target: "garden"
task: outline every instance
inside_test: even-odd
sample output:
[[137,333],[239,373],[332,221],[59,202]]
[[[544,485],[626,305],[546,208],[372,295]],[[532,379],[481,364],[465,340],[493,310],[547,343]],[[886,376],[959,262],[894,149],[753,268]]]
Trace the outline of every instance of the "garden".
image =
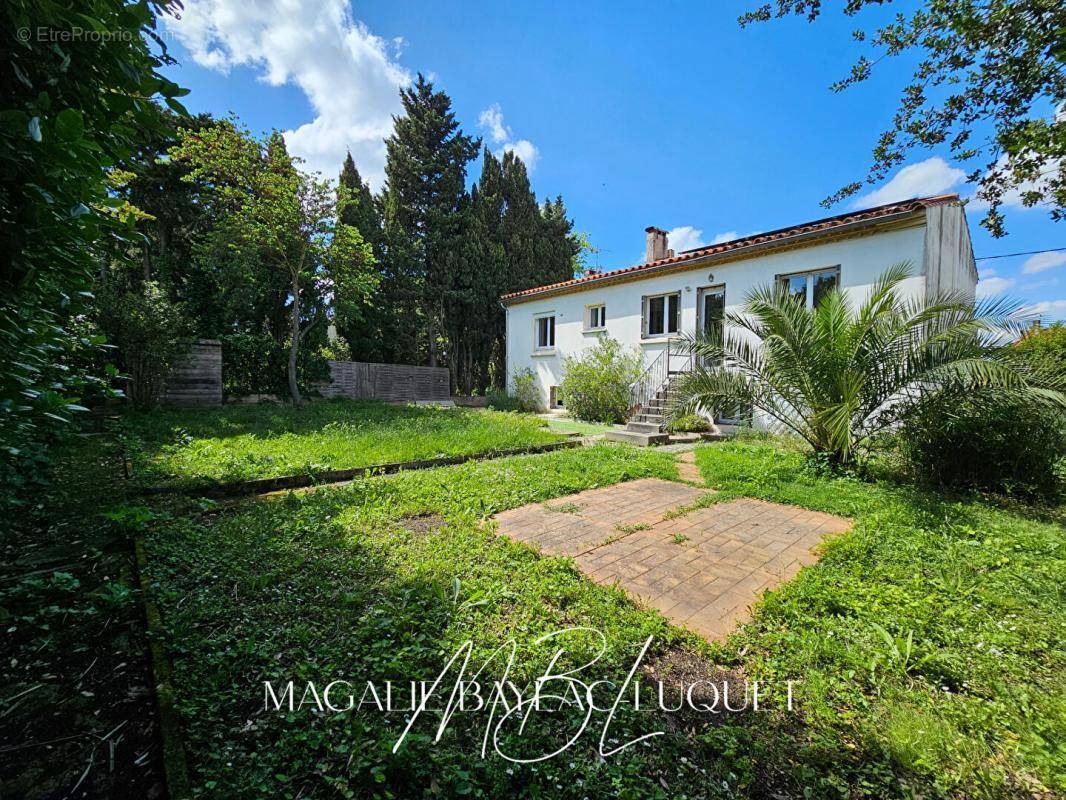
[[[95,438],[67,456],[74,462],[112,465],[110,486],[67,487],[70,514],[116,540],[132,535],[144,542],[147,597],[159,608],[158,636],[172,667],[168,685],[192,796],[365,797],[378,796],[725,797],[740,794],[994,797],[1061,792],[1066,765],[1056,743],[1064,712],[1063,585],[1066,573],[1063,519],[1058,509],[970,495],[950,498],[903,483],[827,474],[793,441],[749,435],[736,442],[699,446],[695,459],[708,488],[701,506],[749,496],[849,517],[853,529],[828,543],[819,562],[762,600],[750,621],[724,642],[707,643],[630,600],[620,589],[590,583],[569,559],[545,557],[495,534],[491,514],[641,477],[678,478],[673,454],[609,444],[357,479],[347,484],[221,504],[192,496],[141,497],[116,473],[110,443]],[[264,706],[263,682],[350,680],[359,696],[366,681],[432,680],[466,640],[476,666],[511,638],[518,653],[510,679],[521,685],[545,668],[556,646],[543,635],[576,626],[602,631],[606,649],[587,679],[622,678],[650,635],[646,677],[670,680],[739,676],[769,685],[795,679],[795,708],[722,715],[622,710],[611,724],[611,740],[620,743],[659,729],[665,734],[603,760],[597,753],[598,734],[585,736],[560,757],[526,765],[479,755],[485,720],[456,713],[439,743],[433,740],[439,717],[424,719],[392,753],[409,717],[402,712],[318,713],[311,704],[291,710]],[[138,607],[119,577],[87,576],[76,569],[4,585],[3,600],[20,646],[4,677],[14,686],[33,687],[31,665],[66,662],[71,644],[58,624],[64,614],[78,613],[89,630]],[[560,746],[579,727],[582,711],[566,709],[531,721],[524,733],[504,732],[498,746],[511,756],[533,758]],[[80,731],[93,699],[81,697],[60,721],[17,703],[8,708],[11,728]],[[63,598],[40,627],[26,628],[23,612],[44,591]],[[561,663],[577,667],[595,651],[596,641],[577,639]],[[87,654],[66,670],[91,668]]]

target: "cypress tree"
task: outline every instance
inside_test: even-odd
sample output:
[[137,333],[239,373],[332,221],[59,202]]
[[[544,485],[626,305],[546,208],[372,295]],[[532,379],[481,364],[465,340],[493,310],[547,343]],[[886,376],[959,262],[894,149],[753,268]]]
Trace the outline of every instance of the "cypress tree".
[[[350,153],[346,155],[338,180],[339,189],[345,196],[343,204],[339,204],[339,221],[357,229],[365,242],[369,242],[379,266],[383,261],[383,232],[379,205],[375,201],[368,185],[363,181]],[[358,317],[350,314],[338,317],[336,321],[338,333],[347,341],[354,360],[360,361],[383,362],[393,361],[393,354],[388,338],[384,335],[385,317],[391,310],[388,302],[379,302],[385,299],[384,290],[380,289],[374,302],[358,308]],[[388,271],[382,267],[384,284],[384,274]]]
[[385,231],[388,262],[395,275],[397,298],[417,300],[416,304],[402,306],[408,311],[399,322],[411,327],[413,310],[417,309],[420,323],[412,336],[405,336],[402,346],[410,362],[416,361],[423,346],[429,365],[436,366],[438,359],[438,340],[442,332],[446,295],[451,290],[449,270],[455,263],[449,252],[460,244],[467,163],[475,157],[480,147],[480,140],[463,134],[452,110],[450,98],[419,74],[414,85],[400,91],[405,115],[394,119],[394,132],[386,141]]

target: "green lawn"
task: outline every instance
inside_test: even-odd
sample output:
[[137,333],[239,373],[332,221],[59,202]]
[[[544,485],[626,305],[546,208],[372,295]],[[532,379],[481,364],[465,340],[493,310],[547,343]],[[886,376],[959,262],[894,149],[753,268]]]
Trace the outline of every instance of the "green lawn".
[[559,441],[566,437],[548,429],[544,422],[531,415],[479,410],[390,405],[382,402],[334,400],[313,403],[299,409],[286,405],[231,406],[218,409],[155,411],[125,416],[123,427],[131,449],[135,480],[143,484],[225,482],[273,477],[437,457],[467,455]]
[[568,417],[553,417],[543,417],[552,430],[563,433],[575,433],[585,436],[590,436],[605,433],[616,428],[615,425],[585,422]]
[[[1004,797],[1066,791],[1066,765],[1060,745],[1066,714],[1063,587],[1066,583],[1063,527],[1030,511],[1011,512],[977,501],[951,502],[899,487],[807,473],[801,455],[766,444],[731,444],[700,447],[697,461],[720,500],[743,494],[854,517],[854,529],[830,544],[821,562],[766,598],[753,621],[722,646],[708,646],[631,603],[620,591],[587,582],[567,559],[543,557],[495,535],[484,519],[500,510],[640,476],[677,477],[671,455],[604,443],[594,447],[359,480],[349,485],[223,507],[204,501],[168,499],[145,526],[153,592],[160,603],[195,784],[203,797],[621,797],[625,798],[770,797]],[[263,713],[263,681],[432,680],[462,641],[474,640],[476,664],[512,636],[519,649],[512,680],[520,683],[544,668],[551,646],[535,641],[545,633],[574,625],[602,630],[608,650],[589,675],[622,679],[646,636],[656,636],[648,661],[670,658],[710,670],[713,663],[767,683],[797,679],[797,713],[767,711],[710,723],[703,717],[623,711],[610,730],[614,743],[657,729],[667,734],[602,760],[595,751],[599,727],[560,757],[526,766],[479,756],[485,718],[457,713],[440,743],[432,741],[436,720],[421,723],[396,755],[390,751],[405,723],[403,713]],[[572,734],[581,714],[571,709],[532,720],[523,737],[505,732],[501,741],[510,752],[530,756],[557,748]],[[574,666],[588,654],[579,650],[562,662]]]

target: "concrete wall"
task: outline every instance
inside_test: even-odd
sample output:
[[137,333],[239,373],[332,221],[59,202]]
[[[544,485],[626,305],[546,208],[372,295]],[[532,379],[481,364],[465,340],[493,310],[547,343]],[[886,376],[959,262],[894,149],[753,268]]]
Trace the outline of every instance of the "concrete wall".
[[222,357],[221,344],[218,340],[198,339],[191,344],[187,355],[176,363],[167,377],[160,399],[161,404],[170,407],[207,407],[220,406],[222,402]]
[[[747,293],[757,286],[771,283],[777,275],[839,266],[841,285],[856,305],[867,296],[874,281],[887,267],[901,261],[910,261],[913,276],[903,283],[902,293],[919,298],[925,293],[925,226],[920,223],[915,226],[774,253],[608,286],[591,286],[576,292],[507,306],[507,368],[510,381],[515,371],[530,367],[536,375],[544,404],[548,403],[550,387],[561,384],[564,358],[592,346],[602,334],[641,349],[647,364],[665,347],[668,337],[642,338],[642,296],[677,291],[681,292],[681,334],[691,334],[695,332],[698,289],[710,286],[725,286],[727,311],[738,311]],[[534,351],[534,320],[543,313],[556,316],[556,347],[550,352]],[[588,305],[606,304],[606,332],[594,333],[584,331],[585,310]]]
[[450,400],[450,376],[448,368],[441,368],[342,361],[329,361],[332,381],[319,387],[324,397],[344,397],[352,399],[375,399],[398,402],[421,400]]
[[930,299],[939,293],[959,293],[972,302],[975,296],[978,277],[965,212],[961,204],[953,203],[933,206],[926,209],[925,271],[928,277],[926,287],[927,295]]

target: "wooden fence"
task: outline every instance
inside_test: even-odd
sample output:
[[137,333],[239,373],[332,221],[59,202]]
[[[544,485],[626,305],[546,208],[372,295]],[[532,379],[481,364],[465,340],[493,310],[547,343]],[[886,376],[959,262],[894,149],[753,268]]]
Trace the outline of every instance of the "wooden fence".
[[220,340],[200,339],[192,343],[186,356],[176,363],[167,377],[160,399],[163,405],[174,407],[205,407],[220,406],[222,402],[222,356]]
[[397,402],[424,400],[450,400],[450,376],[448,368],[342,361],[329,361],[332,381],[319,385],[319,391],[325,397],[343,397],[353,399],[375,399]]

